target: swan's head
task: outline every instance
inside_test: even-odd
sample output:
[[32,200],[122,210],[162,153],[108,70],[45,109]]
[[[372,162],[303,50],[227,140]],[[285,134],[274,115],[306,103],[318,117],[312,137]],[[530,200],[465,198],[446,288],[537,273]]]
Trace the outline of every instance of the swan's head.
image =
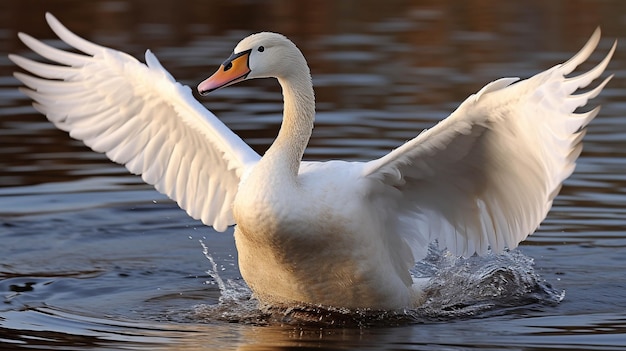
[[275,77],[279,79],[306,72],[308,76],[308,68],[301,52],[291,41],[281,34],[266,32],[249,35],[237,45],[229,58],[225,60],[218,70],[210,77],[198,85],[198,90],[201,95],[205,95],[211,92],[247,79]]

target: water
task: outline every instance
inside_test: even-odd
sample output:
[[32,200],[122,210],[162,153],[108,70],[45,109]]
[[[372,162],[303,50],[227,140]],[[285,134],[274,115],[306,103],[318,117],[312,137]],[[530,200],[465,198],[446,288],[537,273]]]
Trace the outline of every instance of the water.
[[[526,77],[571,57],[599,24],[604,34],[600,52],[606,53],[614,37],[624,43],[626,3],[621,1],[583,2],[558,1],[417,3],[401,1],[374,2],[326,1],[303,3],[280,1],[259,2],[151,1],[33,1],[11,0],[0,3],[0,282],[0,348],[77,350],[206,349],[444,349],[561,349],[626,349],[626,232],[626,160],[625,49],[620,45],[608,70],[616,75],[596,102],[604,106],[600,116],[591,124],[575,174],[568,180],[539,231],[512,253],[460,261],[436,250],[414,270],[417,275],[435,274],[427,304],[418,310],[392,314],[374,314],[299,308],[288,310],[257,309],[238,272],[231,230],[220,234],[187,217],[176,205],[127,172],[53,128],[16,89],[18,82],[10,76],[15,69],[3,54],[26,52],[15,36],[18,30],[43,38],[53,38],[42,16],[50,10],[71,29],[88,38],[139,57],[149,47],[176,78],[192,87],[212,73],[240,38],[254,31],[269,30],[285,33],[300,46],[312,67],[318,105],[317,125],[305,158],[364,160],[379,157],[451,112],[466,96],[479,90],[485,83],[502,76]],[[243,83],[200,100],[258,151],[263,153],[276,134],[282,108],[277,83],[268,80]]]

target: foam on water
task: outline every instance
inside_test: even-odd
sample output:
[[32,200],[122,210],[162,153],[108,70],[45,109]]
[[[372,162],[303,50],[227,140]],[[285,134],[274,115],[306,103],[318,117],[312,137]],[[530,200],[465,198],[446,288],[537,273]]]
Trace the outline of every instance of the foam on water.
[[206,257],[211,264],[212,269],[207,272],[215,281],[222,292],[218,304],[203,304],[195,306],[192,311],[186,314],[186,318],[196,321],[213,323],[217,321],[235,322],[247,324],[264,325],[286,324],[291,325],[362,327],[371,326],[388,326],[449,320],[455,318],[465,318],[503,314],[518,309],[529,309],[534,307],[558,304],[564,297],[564,291],[555,289],[534,270],[532,258],[526,256],[518,250],[496,254],[490,253],[482,257],[474,256],[466,259],[456,257],[446,251],[442,251],[432,246],[426,259],[418,263],[411,272],[415,278],[429,278],[425,290],[426,302],[418,308],[395,311],[381,311],[365,309],[355,310],[325,306],[302,305],[294,306],[265,306],[255,299],[252,292],[242,280],[223,279],[218,272],[218,266],[204,243],[201,242]]

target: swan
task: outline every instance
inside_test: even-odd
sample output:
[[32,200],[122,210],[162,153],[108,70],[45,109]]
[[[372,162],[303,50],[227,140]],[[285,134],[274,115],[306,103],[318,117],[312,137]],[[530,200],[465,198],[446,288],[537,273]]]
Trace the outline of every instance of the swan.
[[89,42],[69,31],[51,13],[46,14],[48,24],[61,40],[83,53],[69,52],[48,45],[24,33],[17,34],[25,45],[54,64],[43,63],[13,54],[8,57],[29,74],[18,72],[14,75],[26,86],[19,89],[34,101],[33,106],[57,127],[126,168],[171,198],[192,217],[220,232],[235,224],[234,234],[241,274],[260,303],[271,306],[300,304],[353,309],[391,310],[418,307],[423,301],[424,282],[412,278],[409,269],[426,255],[429,243],[435,241],[458,257],[512,249],[534,231],[547,214],[563,182],[573,171],[587,124],[599,113],[599,106],[582,113],[577,109],[599,94],[613,76],[606,77],[596,88],[574,94],[603,74],[617,46],[615,42],[604,60],[585,73],[575,76],[569,75],[594,52],[600,39],[599,27],[580,51],[565,63],[559,64],[528,79],[504,78],[492,82],[465,100],[448,117],[381,158],[365,162],[307,162],[302,159],[314,125],[315,103],[310,71],[302,52],[282,34],[263,32],[244,38],[214,74],[197,86],[201,95],[248,79],[272,77],[279,80],[284,100],[284,114],[280,130],[270,149],[261,157],[193,97],[192,89],[175,81],[148,49],[144,64],[127,54]]

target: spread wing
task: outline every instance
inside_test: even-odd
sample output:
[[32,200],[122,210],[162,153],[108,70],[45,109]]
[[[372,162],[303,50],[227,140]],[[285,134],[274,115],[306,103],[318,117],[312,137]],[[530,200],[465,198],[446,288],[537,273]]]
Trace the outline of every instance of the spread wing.
[[45,17],[53,31],[65,42],[86,55],[63,51],[47,45],[23,33],[18,36],[29,48],[58,65],[37,62],[20,56],[10,55],[10,59],[31,74],[14,73],[28,88],[20,89],[35,101],[33,106],[59,128],[68,132],[74,138],[81,140],[94,151],[105,153],[112,160],[123,165],[134,174],[140,174],[142,179],[177,202],[191,216],[220,231],[233,224],[232,205],[241,175],[261,158],[254,151],[194,98],[189,87],[177,83],[150,51],[145,52],[147,65],[122,52],[99,46],[77,36],[64,27],[55,17],[48,13]]
[[607,78],[594,88],[582,93],[574,94],[578,89],[586,87],[603,73],[615,49],[615,43],[606,58],[594,68],[578,76],[566,77],[579,65],[588,59],[600,41],[600,32],[598,28],[588,42],[572,59],[525,80],[514,83],[518,78],[504,78],[491,83],[467,99],[446,119],[382,158],[366,163],[363,173],[401,191],[399,227],[405,240],[412,248],[415,258],[425,257],[424,244],[437,238],[440,245],[459,255],[469,256],[475,253],[482,254],[490,247],[496,252],[515,247],[538,227],[547,214],[562,183],[574,170],[575,162],[581,151],[585,127],[599,113],[599,107],[580,113],[575,112],[601,91],[611,77]]

